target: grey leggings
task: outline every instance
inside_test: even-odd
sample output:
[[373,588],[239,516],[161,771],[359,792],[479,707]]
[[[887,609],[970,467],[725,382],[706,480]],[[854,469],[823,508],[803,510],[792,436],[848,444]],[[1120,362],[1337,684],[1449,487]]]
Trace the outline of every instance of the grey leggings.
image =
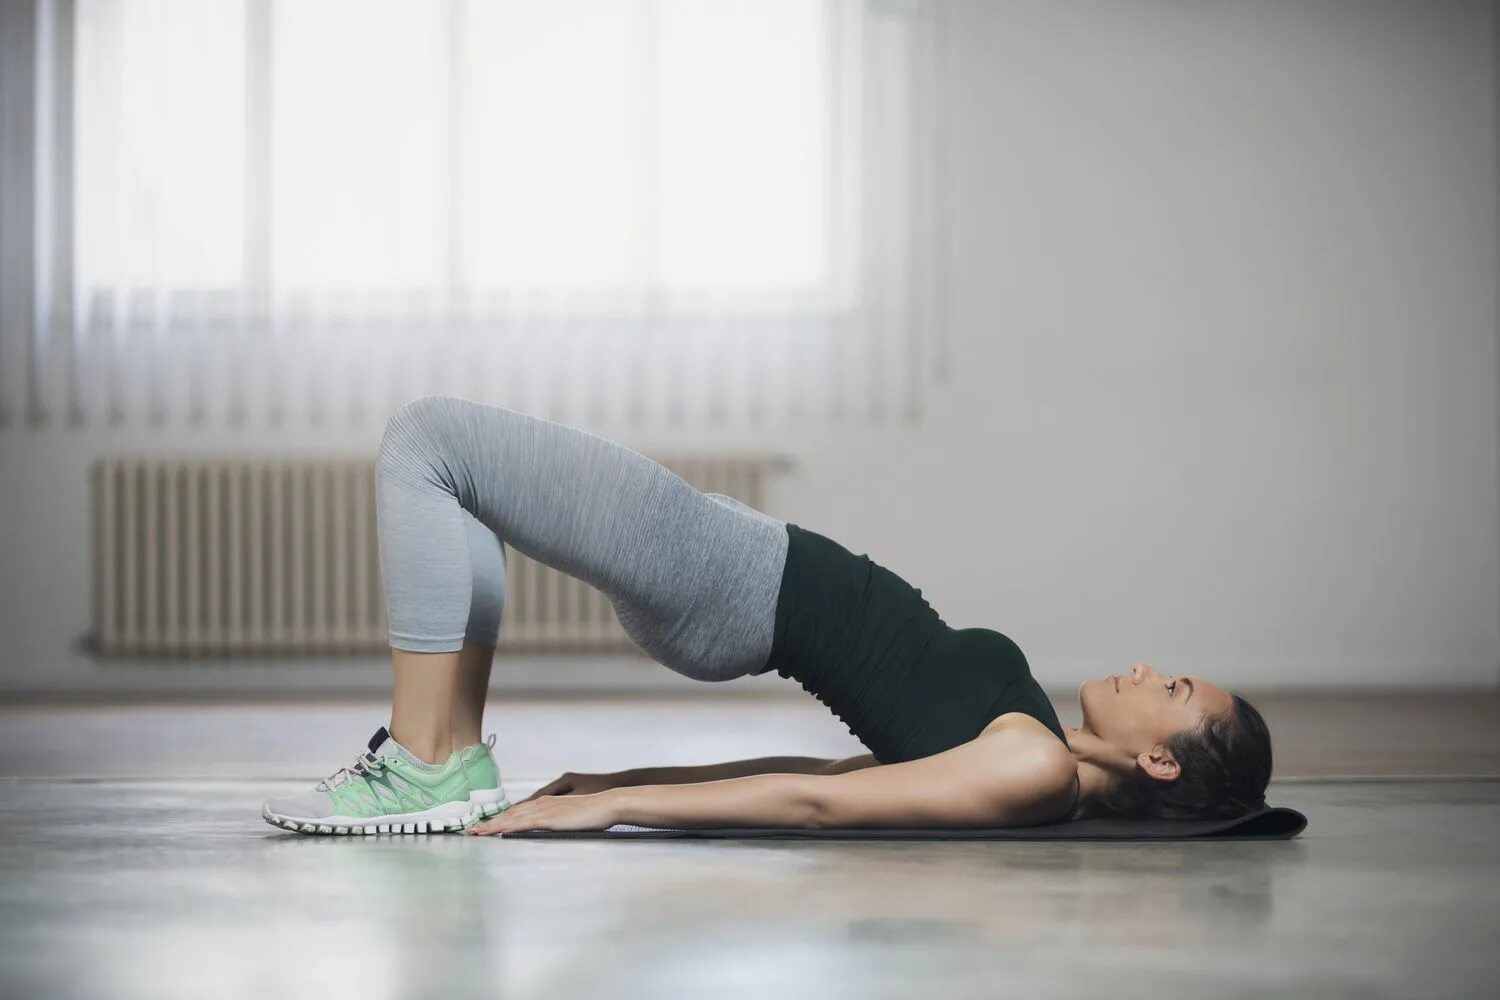
[[377,468],[377,507],[380,555],[392,648],[423,652],[458,651],[465,639],[491,645],[496,641],[505,600],[505,543],[538,561],[588,582],[606,594],[628,635],[648,656],[684,675],[713,682],[764,671],[771,650],[776,603],[787,547],[786,523],[720,494],[702,493],[666,468],[634,450],[581,430],[500,407],[448,396],[427,396],[398,408],[384,431]]

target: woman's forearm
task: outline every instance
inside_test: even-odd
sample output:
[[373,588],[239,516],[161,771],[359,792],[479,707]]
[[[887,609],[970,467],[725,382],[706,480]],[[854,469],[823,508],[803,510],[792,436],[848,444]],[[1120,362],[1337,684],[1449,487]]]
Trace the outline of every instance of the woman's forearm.
[[709,765],[641,768],[620,772],[620,786],[671,785],[705,782],[763,774],[831,774],[874,764],[873,757],[866,763],[866,758],[832,759],[798,756],[778,756],[743,760]]
[[613,797],[609,812],[616,823],[669,828],[749,826],[809,827],[819,813],[814,784],[822,778],[812,774],[771,773],[692,784],[624,786],[603,794]]

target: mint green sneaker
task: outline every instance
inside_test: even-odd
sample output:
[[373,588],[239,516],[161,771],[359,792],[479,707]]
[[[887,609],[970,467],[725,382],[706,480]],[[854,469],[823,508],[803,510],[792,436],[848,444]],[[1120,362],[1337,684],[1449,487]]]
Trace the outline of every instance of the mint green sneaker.
[[465,765],[464,754],[456,751],[441,765],[426,764],[399,744],[382,726],[356,761],[318,783],[310,793],[265,801],[261,814],[267,823],[303,834],[362,835],[461,831],[472,810],[470,768]]
[[511,804],[508,800],[500,780],[499,771],[492,752],[496,737],[492,733],[485,742],[472,744],[464,748],[459,752],[468,781],[470,809],[463,822],[463,829],[470,827],[509,808]]

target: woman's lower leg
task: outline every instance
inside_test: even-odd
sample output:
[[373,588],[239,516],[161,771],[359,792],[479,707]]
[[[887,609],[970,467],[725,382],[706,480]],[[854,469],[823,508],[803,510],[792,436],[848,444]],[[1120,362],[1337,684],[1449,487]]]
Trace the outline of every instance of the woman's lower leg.
[[454,748],[453,718],[460,685],[462,651],[428,653],[414,652],[392,648],[394,680],[390,732],[395,740],[426,763],[440,764],[447,760]]
[[459,675],[451,715],[451,749],[455,751],[482,741],[483,715],[495,650],[493,646],[465,640],[459,662]]

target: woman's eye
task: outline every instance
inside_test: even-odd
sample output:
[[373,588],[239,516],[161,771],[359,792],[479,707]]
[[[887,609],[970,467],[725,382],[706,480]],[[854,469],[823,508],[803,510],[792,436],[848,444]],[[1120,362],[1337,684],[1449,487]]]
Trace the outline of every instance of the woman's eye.
[[1173,681],[1167,685],[1167,689],[1169,693],[1169,696],[1175,696],[1175,690],[1177,686],[1177,682]]

